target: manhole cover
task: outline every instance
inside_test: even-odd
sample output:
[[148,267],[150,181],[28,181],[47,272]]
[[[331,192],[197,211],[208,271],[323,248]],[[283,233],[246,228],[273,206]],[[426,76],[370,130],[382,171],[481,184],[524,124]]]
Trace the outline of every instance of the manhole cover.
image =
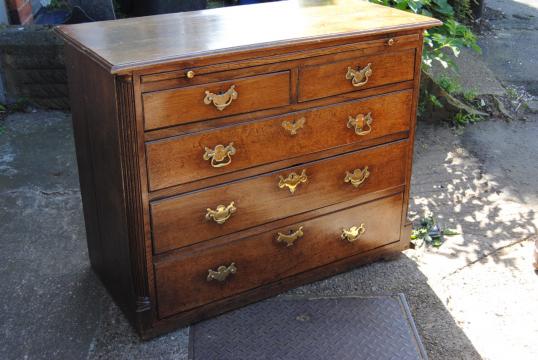
[[297,297],[278,297],[254,304],[194,325],[190,331],[189,360],[251,360],[274,359],[343,360],[349,359],[402,360],[427,359],[403,294],[392,296],[364,297],[313,298]]

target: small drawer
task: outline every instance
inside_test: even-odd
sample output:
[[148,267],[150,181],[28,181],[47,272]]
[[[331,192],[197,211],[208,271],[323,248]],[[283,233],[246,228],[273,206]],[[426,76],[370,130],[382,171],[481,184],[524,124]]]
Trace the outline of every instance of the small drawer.
[[274,73],[235,79],[227,81],[209,83],[195,86],[151,92],[143,94],[144,122],[146,130],[151,130],[176,125],[265,109],[287,105],[290,103],[290,71],[283,71]]
[[409,130],[410,125],[412,98],[412,89],[383,95],[360,100],[264,119],[257,121],[199,133],[151,142],[146,145],[149,180],[149,187],[151,191],[215,176],[269,163],[304,155]]
[[319,64],[320,60],[315,64],[302,67],[299,72],[298,98],[300,102],[312,100],[388,84],[411,80],[414,78],[415,48],[403,51],[393,52],[369,56],[352,58],[335,62]]
[[249,290],[314,268],[395,242],[399,241],[403,198],[402,193],[358,206],[250,237],[192,252],[187,252],[155,264],[155,273],[159,316],[162,318]]
[[155,201],[150,203],[154,251],[159,253],[201,242],[273,221],[356,198],[363,195],[399,186],[405,183],[405,170],[408,144],[407,140],[398,142],[310,163],[263,175],[171,198]]

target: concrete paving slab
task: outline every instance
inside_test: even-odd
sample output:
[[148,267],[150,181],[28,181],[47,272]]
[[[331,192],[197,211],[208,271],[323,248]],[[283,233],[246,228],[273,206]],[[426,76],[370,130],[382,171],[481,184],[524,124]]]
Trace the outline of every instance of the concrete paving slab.
[[451,291],[447,295],[447,306],[459,326],[463,329],[483,358],[488,359],[505,359],[534,360],[538,356],[536,341],[538,337],[538,327],[533,313],[538,302],[538,277],[531,267],[535,237],[530,239],[510,247],[503,249],[492,256],[463,269],[449,278],[445,280],[445,288]]
[[478,95],[492,95],[501,96],[505,94],[505,89],[497,78],[495,73],[488,67],[481,55],[470,49],[464,47],[458,57],[453,59],[457,69],[444,69],[441,64],[437,62],[433,62],[432,73],[434,78],[437,79],[444,76],[457,80],[461,87],[461,92],[466,92],[470,91],[474,92]]
[[494,31],[493,35],[480,38],[479,44],[483,50],[483,58],[498,79],[505,83],[510,83],[525,86],[528,91],[538,97],[538,2],[534,0],[488,0],[485,5],[503,14],[505,16],[497,16],[489,21]]

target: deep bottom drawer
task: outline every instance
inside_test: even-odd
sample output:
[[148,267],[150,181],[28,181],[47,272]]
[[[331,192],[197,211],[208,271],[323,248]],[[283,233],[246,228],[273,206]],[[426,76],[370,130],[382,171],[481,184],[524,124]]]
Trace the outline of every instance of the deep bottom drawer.
[[[187,310],[266,284],[369,250],[398,241],[400,237],[401,214],[403,197],[401,193],[392,196],[285,227],[228,243],[171,257],[155,264],[155,270],[159,316],[163,318]],[[349,230],[354,227],[359,228],[358,239],[352,237],[358,234],[352,230],[348,235],[348,241],[343,234],[343,229]]]

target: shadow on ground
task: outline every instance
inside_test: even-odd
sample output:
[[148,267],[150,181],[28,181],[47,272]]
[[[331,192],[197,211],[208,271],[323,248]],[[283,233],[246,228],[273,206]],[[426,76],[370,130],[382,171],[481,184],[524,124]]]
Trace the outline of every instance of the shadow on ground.
[[511,266],[510,260],[486,258],[488,254],[537,233],[538,221],[538,200],[536,190],[538,186],[538,165],[533,159],[538,151],[538,144],[535,140],[538,136],[538,125],[537,121],[507,123],[501,120],[492,119],[467,128],[461,136],[456,136],[454,129],[437,125],[419,124],[415,153],[415,163],[412,182],[411,214],[415,220],[432,213],[438,220],[441,226],[458,230],[463,235],[447,238],[446,243],[435,253],[447,259],[437,258],[429,265],[437,267],[436,273],[443,277],[471,263],[478,261],[500,261],[501,265]]
[[[5,133],[0,136],[0,235],[0,301],[2,308],[0,355],[4,358],[47,359],[51,358],[124,359],[142,358],[149,359],[186,359],[188,329],[182,329],[142,344],[119,310],[113,303],[91,270],[88,261],[69,114],[53,112],[38,112],[29,114],[16,114],[9,116],[5,123]],[[426,348],[432,359],[479,358],[478,353],[428,284],[428,280],[409,257],[403,255],[394,261],[369,265],[338,276],[292,290],[290,294],[325,295],[376,295],[405,293]]]

